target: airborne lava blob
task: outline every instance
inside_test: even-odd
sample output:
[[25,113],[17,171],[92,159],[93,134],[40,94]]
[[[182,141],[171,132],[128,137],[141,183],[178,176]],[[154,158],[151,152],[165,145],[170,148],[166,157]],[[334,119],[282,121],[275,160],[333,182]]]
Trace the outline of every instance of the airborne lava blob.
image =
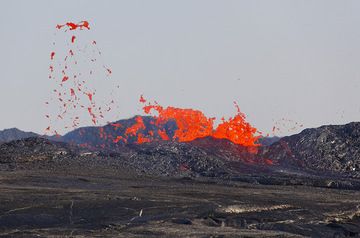
[[58,107],[57,113],[47,113],[45,117],[49,119],[49,125],[44,131],[55,135],[60,129],[61,131],[78,128],[81,124],[87,124],[91,123],[95,125],[106,122],[105,120],[106,114],[113,110],[115,102],[113,92],[105,92],[103,96],[96,96],[100,94],[93,84],[102,80],[101,84],[108,83],[111,70],[105,65],[100,63],[101,52],[94,40],[86,42],[84,34],[90,29],[90,25],[88,21],[82,21],[78,23],[69,22],[57,25],[55,36],[60,33],[58,39],[53,41],[53,46],[59,49],[50,52],[49,78],[54,83],[55,87],[52,98],[46,104],[47,106]]
[[[104,80],[97,85],[104,84],[112,73],[111,69],[98,61],[102,54],[94,40],[83,43],[83,33],[91,29],[88,21],[82,21],[78,23],[70,22],[57,25],[56,29],[65,37],[60,43],[66,43],[59,51],[54,50],[50,54],[49,79],[53,81],[56,87],[53,91],[55,98],[45,103],[47,105],[56,103],[59,109],[55,116],[48,112],[45,117],[49,119],[50,124],[45,130],[50,133],[58,134],[59,129],[74,129],[83,124],[92,124],[96,126],[104,123],[106,114],[113,110],[115,101],[112,92],[107,92],[101,97],[94,85],[95,80]],[[188,142],[199,138],[208,137],[227,139],[236,144],[251,147],[258,147],[257,141],[261,134],[258,130],[247,122],[244,114],[240,111],[239,106],[235,103],[237,111],[233,117],[227,119],[222,118],[220,123],[214,127],[215,118],[209,117],[199,110],[170,107],[164,107],[156,103],[148,103],[141,94],[140,102],[143,106],[144,113],[153,117],[144,120],[141,116],[135,117],[133,124],[125,127],[119,123],[107,123],[108,127],[98,127],[98,138],[101,142],[95,145],[103,148],[107,145],[119,143],[145,143],[155,141],[161,141],[173,140],[181,142]],[[52,45],[57,46],[56,41]],[[79,136],[83,133],[79,130]],[[87,115],[85,119],[82,115]]]
[[272,129],[272,135],[277,137],[278,133],[291,133],[300,129],[304,126],[300,123],[291,119],[283,118],[280,119],[274,122],[274,125]]

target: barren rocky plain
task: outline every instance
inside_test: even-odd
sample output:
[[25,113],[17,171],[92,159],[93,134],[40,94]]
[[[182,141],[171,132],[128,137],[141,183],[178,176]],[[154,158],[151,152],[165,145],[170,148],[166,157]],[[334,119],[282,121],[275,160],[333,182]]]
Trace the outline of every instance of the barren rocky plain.
[[89,150],[72,144],[34,137],[6,142],[0,145],[0,237],[360,237],[360,184],[358,167],[359,137],[359,124],[350,124],[338,127],[323,127],[304,131],[297,135],[285,138],[261,149],[259,158],[248,157],[244,149],[227,141],[206,138],[189,143],[167,142],[125,146],[111,150]]

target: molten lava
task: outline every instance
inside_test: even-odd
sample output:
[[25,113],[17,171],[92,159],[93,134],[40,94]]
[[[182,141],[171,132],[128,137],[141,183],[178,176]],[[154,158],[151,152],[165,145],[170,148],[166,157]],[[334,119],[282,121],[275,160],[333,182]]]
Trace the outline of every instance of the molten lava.
[[245,119],[245,114],[241,113],[239,106],[235,103],[237,110],[237,114],[233,117],[228,119],[227,121],[225,120],[220,124],[218,126],[215,130],[211,136],[216,138],[227,139],[231,141],[236,144],[240,144],[246,146],[255,146],[255,142],[258,140],[259,136],[253,136],[258,132],[256,128],[252,127]]
[[[237,111],[236,115],[226,120],[223,118],[221,123],[215,128],[214,127],[215,118],[210,118],[204,115],[204,113],[198,110],[172,107],[167,107],[165,108],[156,103],[152,104],[150,103],[146,104],[146,101],[141,94],[140,101],[143,105],[143,111],[148,115],[152,115],[155,120],[149,123],[156,127],[156,135],[152,129],[145,133],[147,128],[144,123],[143,118],[139,116],[135,118],[135,123],[126,129],[124,134],[125,138],[121,136],[114,140],[115,143],[122,141],[128,141],[129,137],[135,137],[135,141],[138,143],[142,143],[160,140],[175,140],[181,142],[185,142],[192,141],[198,138],[206,137],[210,136],[216,138],[229,140],[236,144],[251,147],[259,146],[256,143],[259,138],[261,133],[254,127],[251,126],[246,120],[245,114],[241,113],[240,109],[236,103],[235,104]],[[165,128],[165,125],[170,122],[173,122],[177,125],[171,137]],[[158,115],[153,115],[154,111]]]
[[140,134],[143,135],[140,133],[138,133],[140,129],[144,129],[143,130],[146,128],[143,121],[142,117],[139,116],[135,118],[136,123],[132,126],[127,128],[125,132],[126,137],[127,136],[131,135],[135,135],[134,136],[138,134],[139,136]]
[[[81,34],[79,30],[90,30],[89,21],[82,21],[78,23],[70,22],[63,24],[59,24],[55,27],[66,36],[71,38],[71,44],[65,44],[67,48],[60,48],[59,51],[50,51],[50,57],[51,63],[49,67],[49,77],[57,87],[53,91],[56,98],[50,98],[51,105],[47,101],[46,105],[52,106],[56,103],[59,109],[56,115],[46,114],[50,124],[45,131],[47,133],[55,133],[55,124],[59,124],[63,125],[61,129],[76,128],[83,122],[87,123],[90,122],[94,125],[99,124],[106,114],[111,111],[114,104],[113,98],[99,102],[95,97],[96,89],[91,86],[96,78],[103,78],[102,76],[108,77],[112,72],[104,63],[100,66],[97,62],[97,57],[101,56],[101,52],[96,44],[94,40],[84,44],[80,36],[79,41],[77,34]],[[83,117],[79,118],[79,115],[88,115],[88,117]],[[108,93],[108,96],[113,97],[112,92]],[[101,134],[103,138],[107,138],[105,135]],[[57,45],[54,40],[53,46]],[[68,29],[71,33],[67,34]],[[87,110],[86,114],[82,111]]]
[[[162,106],[156,104],[154,105],[147,105],[142,108],[146,114],[150,114],[151,110],[155,110],[159,114],[156,118],[156,125],[162,125],[171,120],[174,120],[178,128],[175,132],[173,139],[176,139],[181,142],[191,141],[202,137],[211,136],[213,129],[213,124],[214,118],[207,118],[202,112],[198,110],[188,109],[184,109],[172,107],[168,107],[164,109]],[[163,131],[161,134],[164,139],[167,136]]]
[[[165,141],[170,140],[175,140],[181,142],[188,142],[199,138],[210,137],[229,140],[236,144],[251,147],[259,146],[256,143],[261,133],[247,122],[245,115],[240,110],[236,103],[237,112],[234,116],[226,120],[222,119],[218,125],[214,126],[216,118],[208,117],[202,112],[198,110],[172,107],[164,107],[156,103],[148,103],[141,94],[139,101],[142,104],[144,113],[153,117],[145,120],[140,116],[136,117],[133,125],[129,126],[122,125],[118,123],[110,123],[114,135],[109,134],[102,128],[99,129],[99,136],[103,142],[116,143],[120,142],[127,143],[144,143],[161,140]],[[97,125],[101,123],[101,118],[104,118],[105,113],[111,110],[115,100],[99,105],[98,99],[99,95],[95,89],[90,87],[92,81],[94,81],[99,67],[94,69],[98,63],[97,57],[101,56],[101,52],[97,46],[97,42],[93,40],[84,47],[79,47],[82,43],[81,37],[76,36],[77,30],[90,29],[89,22],[83,21],[78,23],[69,22],[55,26],[58,30],[65,29],[65,32],[70,30],[71,44],[67,44],[68,49],[59,52],[51,51],[50,56],[51,64],[49,68],[50,73],[49,78],[53,80],[57,85],[57,89],[53,90],[56,96],[56,101],[59,105],[60,111],[54,115],[45,115],[51,122],[61,119],[61,121],[67,120],[66,128],[74,127],[74,129],[80,125],[79,111],[86,111],[87,119],[91,121],[93,125]],[[100,72],[108,77],[112,74],[112,70],[102,64]],[[46,129],[47,132],[57,133],[53,125],[49,125]],[[86,68],[89,70],[79,72],[76,70]],[[89,56],[89,52],[94,53]],[[89,51],[85,50],[89,47]],[[100,147],[104,147],[103,143]]]
[[89,30],[90,30],[89,23],[88,21],[82,21],[79,23],[68,22],[65,24],[61,24],[63,25],[59,24],[55,27],[60,30],[62,28],[66,26],[67,26],[69,30],[75,30],[79,28],[81,31],[84,28],[88,29]]

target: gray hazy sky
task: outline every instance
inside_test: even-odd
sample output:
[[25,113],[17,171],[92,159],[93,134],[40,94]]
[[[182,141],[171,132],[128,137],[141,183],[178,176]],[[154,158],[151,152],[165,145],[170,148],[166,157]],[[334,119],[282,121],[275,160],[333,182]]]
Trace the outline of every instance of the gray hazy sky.
[[2,0],[0,4],[0,105],[1,111],[0,128],[16,127],[41,133],[46,126],[44,101],[49,97],[51,88],[48,78],[49,54],[51,50],[55,25],[62,22],[88,20],[91,25],[92,36],[96,39],[103,53],[103,58],[113,71],[112,80],[116,81],[124,91],[119,97],[122,119],[139,113],[138,97],[141,93],[165,106],[190,107],[204,111],[209,116],[231,116],[235,111],[232,101],[237,101],[250,122],[262,131],[269,132],[276,121],[284,117],[301,123],[306,127],[314,127],[324,124],[337,124],[360,120],[360,1],[342,0],[304,1],[275,1],[185,0],[171,1],[167,0],[89,1],[62,0],[56,1]]

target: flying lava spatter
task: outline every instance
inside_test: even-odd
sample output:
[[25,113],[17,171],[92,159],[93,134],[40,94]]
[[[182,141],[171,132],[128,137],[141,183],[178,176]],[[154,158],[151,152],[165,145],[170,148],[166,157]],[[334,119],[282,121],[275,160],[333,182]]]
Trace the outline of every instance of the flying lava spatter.
[[274,122],[274,126],[272,128],[272,136],[277,136],[279,132],[280,133],[290,133],[298,130],[303,127],[303,124],[300,123],[291,119],[283,118],[280,119]]
[[[90,25],[88,21],[82,21],[78,23],[70,22],[56,25],[56,31],[60,32],[62,36],[67,37],[59,42],[54,40],[53,47],[63,43],[64,47],[59,47],[58,51],[50,51],[50,57],[51,63],[49,67],[49,79],[53,81],[55,85],[54,94],[55,98],[51,98],[45,105],[54,107],[54,103],[59,108],[56,114],[48,112],[45,117],[49,119],[49,124],[45,130],[46,133],[57,134],[56,129],[75,129],[82,123],[86,124],[89,120],[94,126],[105,120],[105,114],[109,113],[113,108],[115,102],[113,98],[107,99],[101,101],[96,98],[97,92],[93,84],[94,81],[103,78],[107,79],[112,71],[106,65],[98,65],[97,61],[97,57],[101,56],[101,52],[93,40],[87,43],[82,41],[81,34],[78,30],[90,30]],[[87,118],[79,116],[85,114],[80,111],[85,112],[88,116]],[[105,93],[111,96],[113,93]]]
[[[98,125],[105,121],[105,114],[113,110],[115,102],[113,97],[100,103],[97,90],[91,86],[92,81],[98,78],[107,78],[112,74],[112,70],[104,65],[99,65],[97,58],[102,55],[95,40],[90,41],[86,45],[81,45],[82,40],[81,35],[77,35],[77,30],[90,30],[90,25],[88,21],[82,21],[78,23],[70,22],[56,25],[56,30],[68,35],[65,41],[67,49],[61,48],[60,52],[54,51],[50,52],[49,79],[54,81],[56,87],[53,91],[56,99],[47,101],[46,105],[57,103],[59,110],[55,115],[47,112],[46,117],[50,120],[45,132],[57,134],[56,122],[66,121],[64,129],[78,128],[82,123],[90,123],[94,125]],[[132,141],[138,144],[161,140],[173,140],[181,142],[188,142],[199,138],[210,137],[229,140],[236,144],[251,147],[259,146],[257,142],[262,133],[246,121],[246,117],[235,102],[236,114],[228,119],[222,118],[216,127],[215,124],[216,118],[208,117],[200,110],[179,108],[170,106],[164,107],[156,103],[150,103],[141,95],[139,101],[142,105],[143,112],[153,118],[151,129],[148,128],[141,116],[134,118],[134,124],[126,127],[119,123],[107,123],[116,134],[109,134],[100,126],[98,136],[104,141],[114,143],[128,143]],[[171,134],[166,126],[170,122],[174,123],[176,127]],[[87,118],[81,118],[82,112],[86,112]],[[80,129],[79,135],[83,134]],[[89,51],[94,53],[89,55]],[[102,143],[100,147],[105,147]]]

